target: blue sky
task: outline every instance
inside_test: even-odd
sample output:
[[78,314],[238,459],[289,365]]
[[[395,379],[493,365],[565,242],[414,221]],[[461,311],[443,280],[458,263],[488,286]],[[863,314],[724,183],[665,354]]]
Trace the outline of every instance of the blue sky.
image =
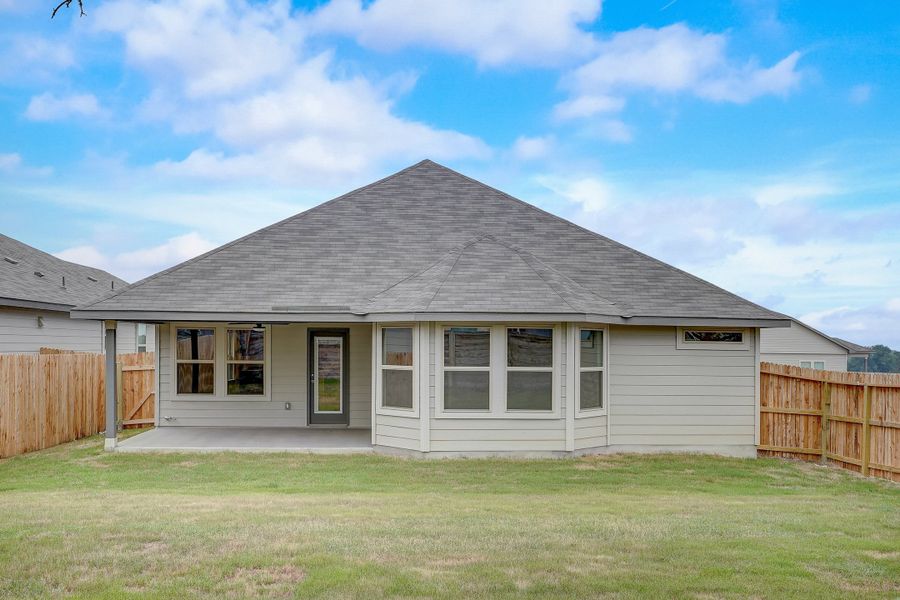
[[460,0],[430,3],[414,0],[302,2],[230,0],[85,0],[87,17],[68,11],[49,21],[50,1],[0,0],[0,203],[3,233],[68,259],[99,266],[132,281],[428,157],[837,336],[900,347],[900,19],[900,5],[892,2],[738,2],[556,0]]

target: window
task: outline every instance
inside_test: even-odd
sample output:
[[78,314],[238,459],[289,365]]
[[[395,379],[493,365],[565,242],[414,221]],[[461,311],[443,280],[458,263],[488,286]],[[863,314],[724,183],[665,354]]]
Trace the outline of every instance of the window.
[[147,325],[144,323],[136,323],[136,349],[138,353],[147,353]]
[[812,364],[811,361],[801,361],[800,363],[800,367],[803,368],[812,368]]
[[604,409],[603,381],[605,368],[604,361],[604,330],[596,330],[582,329],[580,331],[578,347],[579,409],[583,411]]
[[677,349],[701,349],[724,350],[750,350],[749,340],[753,338],[751,330],[741,329],[717,329],[696,327],[677,327]]
[[244,329],[226,329],[226,394],[231,395],[265,395],[265,328],[246,328]]
[[553,328],[508,328],[507,333],[507,381],[506,406],[507,410],[531,410],[550,411],[553,407]]
[[824,361],[800,361],[800,368],[813,368],[819,370],[825,370],[825,365]]
[[465,410],[486,411],[490,410],[491,329],[487,327],[448,327],[443,330],[443,410]]
[[211,328],[178,328],[176,334],[176,390],[178,394],[215,394],[215,330]]
[[814,361],[814,368],[819,370],[823,370],[825,369],[825,365],[824,361]]
[[685,329],[683,332],[683,341],[688,342],[710,342],[733,343],[743,343],[743,332],[739,331],[724,331],[702,330],[691,330]]
[[381,330],[381,403],[384,408],[413,409],[414,387],[414,366],[413,327],[386,327]]

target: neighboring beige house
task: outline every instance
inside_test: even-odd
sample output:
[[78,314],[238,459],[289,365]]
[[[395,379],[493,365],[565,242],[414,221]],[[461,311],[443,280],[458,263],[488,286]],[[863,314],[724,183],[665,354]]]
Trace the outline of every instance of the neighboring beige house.
[[[703,451],[755,457],[759,422],[759,335],[762,328],[790,326],[789,318],[752,303],[700,279],[428,160],[145,279],[114,295],[71,311],[76,318],[106,320],[108,355],[116,350],[116,322],[158,322],[158,428],[122,442],[122,449],[141,448],[140,438],[182,440],[153,448],[303,447],[303,440],[323,439],[323,429],[358,440],[371,450],[440,456],[497,454],[554,455],[624,451]],[[108,424],[116,422],[114,396],[107,397]],[[107,430],[107,448],[117,447],[115,425]]]
[[[93,301],[127,287],[127,282],[104,271],[62,260],[0,233],[0,353],[37,353],[42,347],[85,352],[104,352],[103,329],[99,323],[69,318],[69,311],[77,305]],[[155,327],[142,323],[120,323],[118,353],[151,352],[155,350]]]
[[768,329],[761,331],[761,361],[832,371],[847,371],[849,357],[859,357],[867,359],[871,349],[837,338],[831,337],[793,318],[789,328]]

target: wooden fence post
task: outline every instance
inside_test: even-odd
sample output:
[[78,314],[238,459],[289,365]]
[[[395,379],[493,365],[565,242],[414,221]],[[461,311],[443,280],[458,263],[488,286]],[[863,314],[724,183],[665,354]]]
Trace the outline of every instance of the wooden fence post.
[[122,367],[122,363],[118,361],[116,363],[116,391],[117,421],[116,425],[117,431],[121,431],[123,427],[122,423],[124,419],[124,407]]
[[821,456],[820,463],[827,464],[829,428],[829,419],[831,404],[831,384],[827,381],[823,383],[823,392],[821,404],[822,414],[821,421]]
[[864,404],[862,428],[861,469],[861,474],[867,477],[869,473],[870,451],[870,432],[871,410],[871,389],[867,383],[863,390],[863,400]]

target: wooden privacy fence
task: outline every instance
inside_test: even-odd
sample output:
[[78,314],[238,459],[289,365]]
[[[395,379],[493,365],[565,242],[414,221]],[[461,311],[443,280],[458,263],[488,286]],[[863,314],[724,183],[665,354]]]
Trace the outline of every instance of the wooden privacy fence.
[[849,373],[815,370],[763,362],[761,366],[760,388],[760,455],[798,458],[827,462],[868,475],[900,481],[900,375],[869,373]]
[[[0,459],[56,445],[98,433],[105,429],[105,367],[103,354],[44,351],[39,354],[0,354]],[[117,362],[119,411],[123,424],[138,425],[152,423],[154,418],[155,360],[153,353],[119,355]]]

